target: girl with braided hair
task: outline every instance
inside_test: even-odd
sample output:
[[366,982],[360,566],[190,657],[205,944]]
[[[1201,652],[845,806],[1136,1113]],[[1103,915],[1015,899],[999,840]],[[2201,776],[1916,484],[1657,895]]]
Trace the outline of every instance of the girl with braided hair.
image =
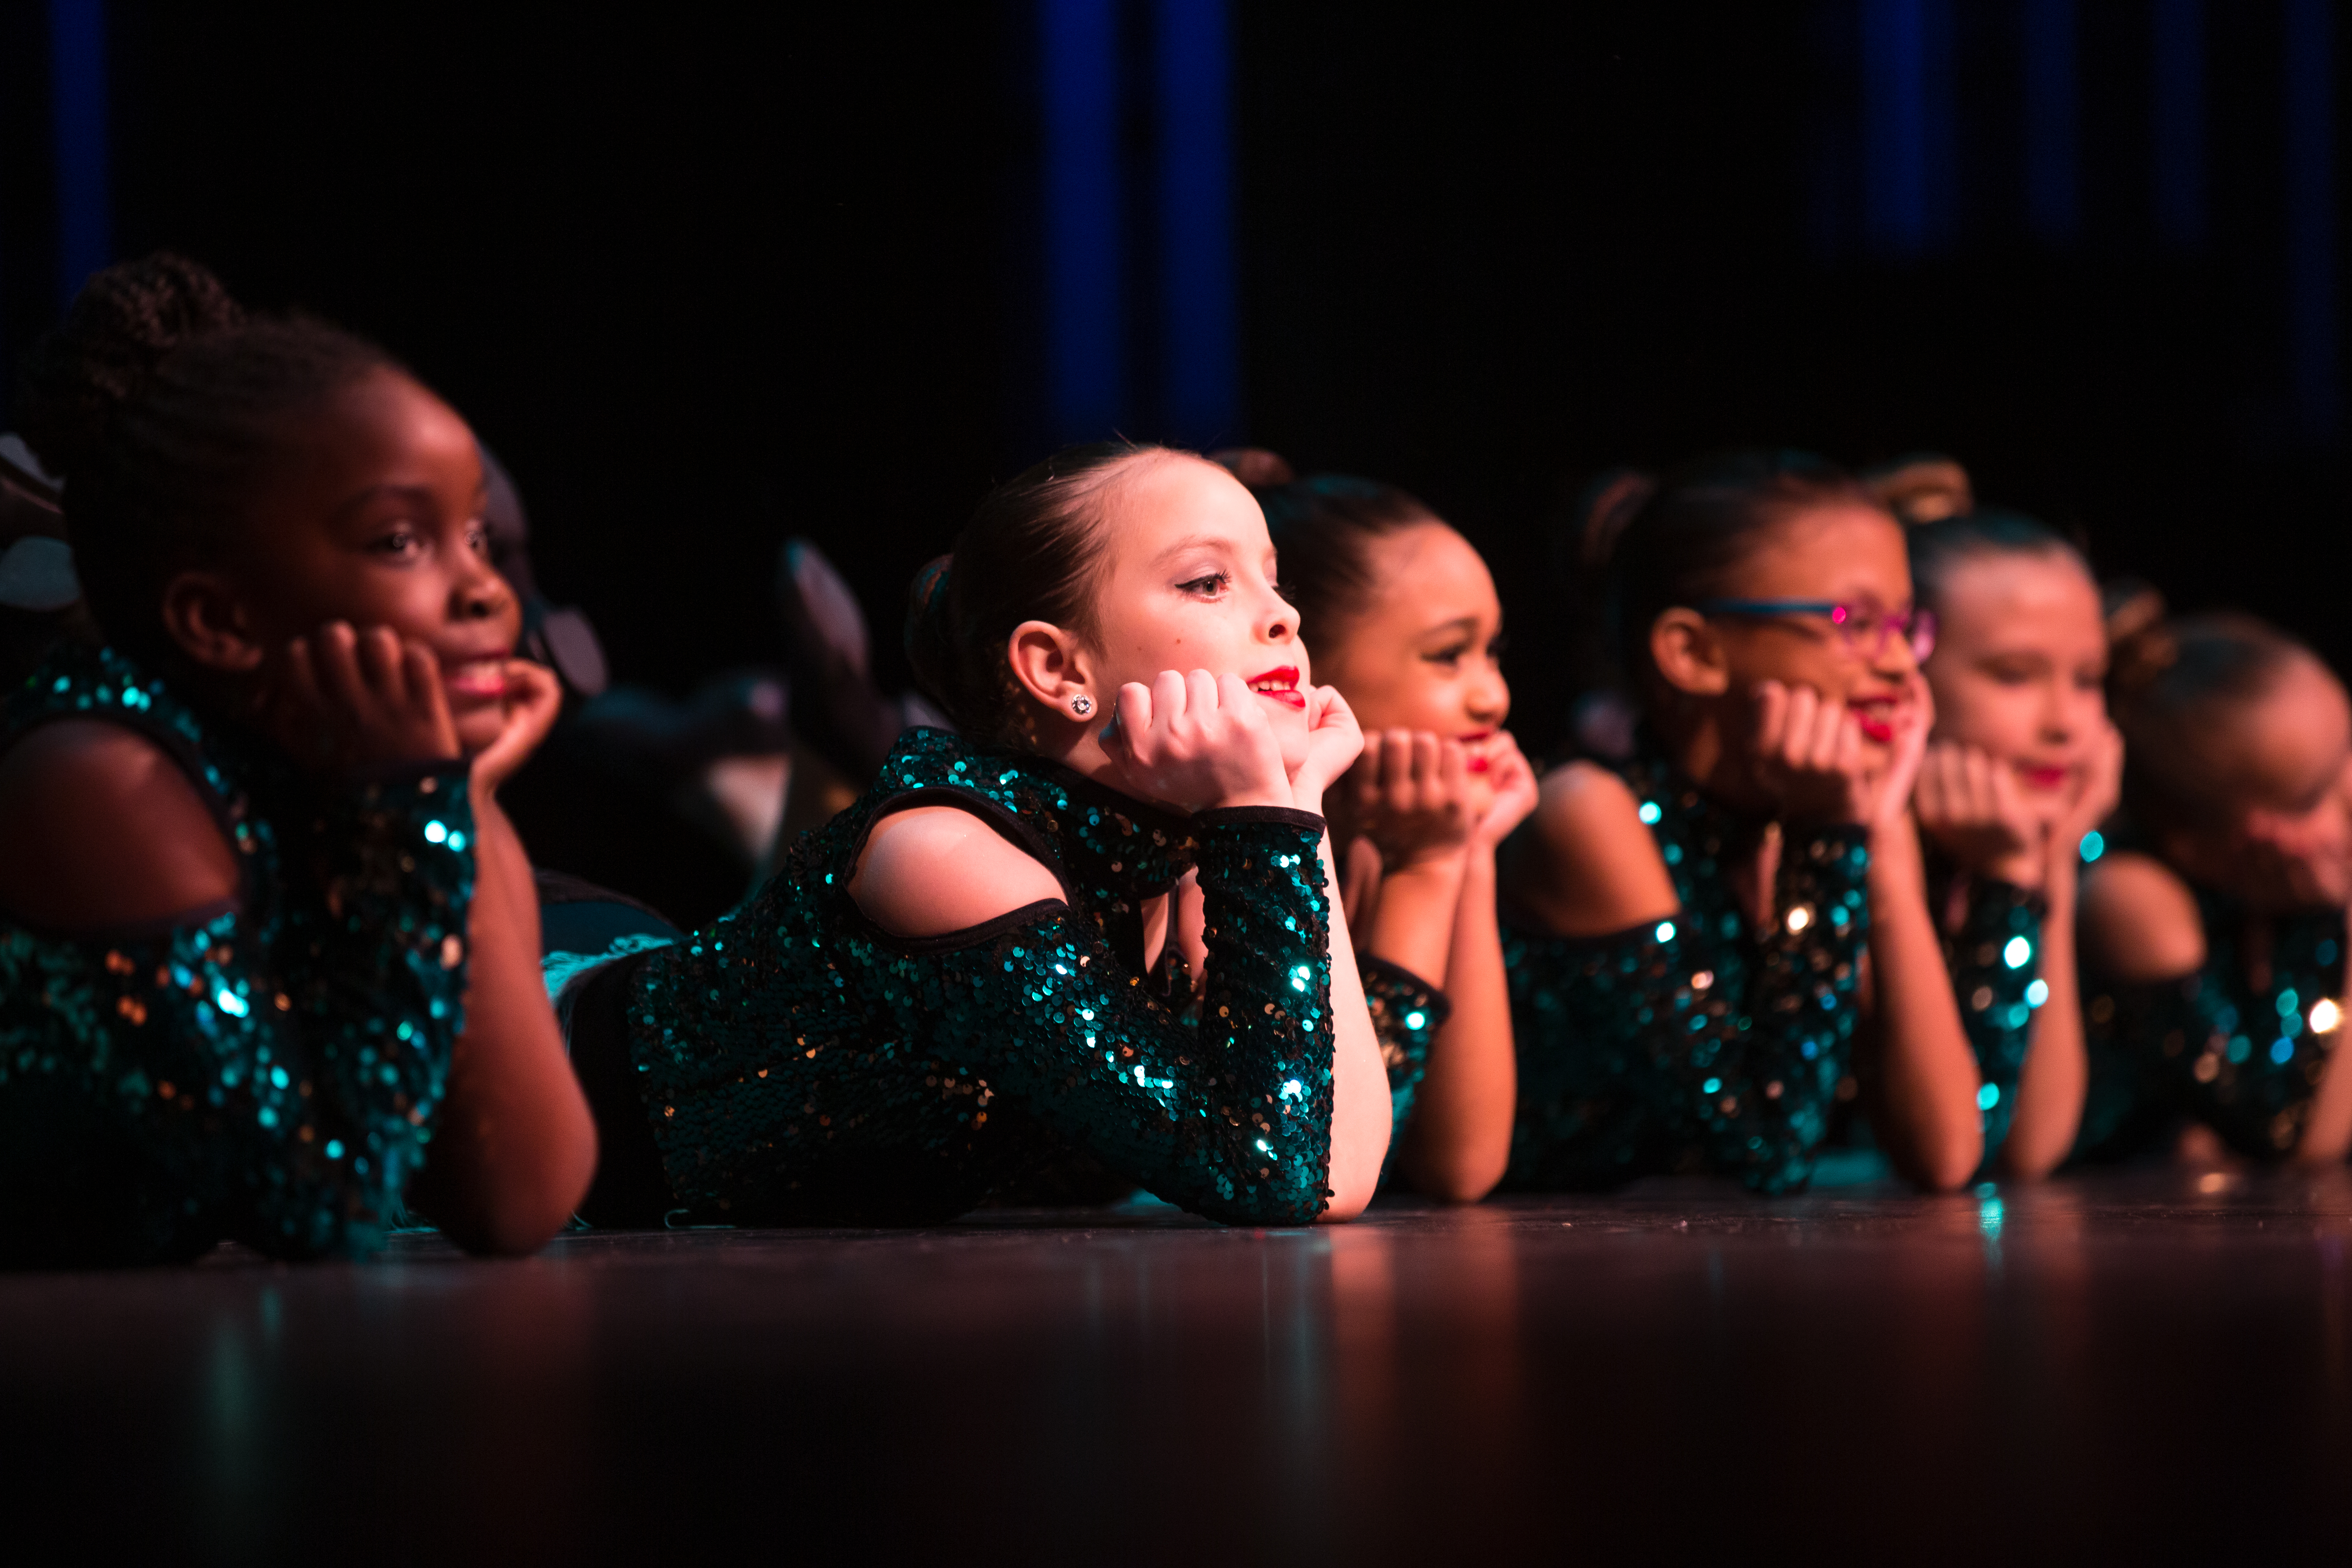
[[1294,1224],[1353,1216],[1371,1196],[1389,1141],[1387,1081],[1344,919],[1333,906],[1323,796],[1362,744],[1347,703],[1314,684],[1258,505],[1229,474],[1189,453],[1118,443],[1059,453],[988,496],[955,546],[917,581],[907,637],[917,676],[960,731],[908,731],[856,804],[793,844],[779,874],[739,910],[688,937],[610,960],[565,988],[572,1048],[604,1135],[605,1160],[583,1213],[596,1223],[649,1223],[674,1210],[740,1223],[911,1222],[948,1217],[1039,1170],[1094,1163],[1171,1202],[1229,1223]]
[[2223,612],[2168,620],[2151,593],[2126,596],[2115,611],[2110,704],[2128,746],[2118,844],[2086,871],[2082,894],[2082,934],[2091,1080],[2077,1149],[2088,1157],[2118,1157],[2157,1147],[2185,1121],[2206,1128],[2244,1157],[2339,1164],[2352,1147],[2352,1074],[2341,1058],[2348,906],[2352,906],[2352,706],[2339,679],[2303,644],[2252,616]]
[[0,709],[0,1249],[12,1261],[174,1259],[232,1238],[283,1257],[365,1254],[412,1202],[469,1249],[510,1253],[534,1249],[569,1215],[594,1165],[594,1133],[541,985],[530,871],[495,794],[551,724],[560,698],[551,673],[514,658],[517,601],[487,559],[481,456],[464,421],[381,351],[320,321],[245,312],[194,262],[162,254],[100,272],[25,367],[19,426],[46,467],[65,478],[64,520],[104,647],[61,647]]

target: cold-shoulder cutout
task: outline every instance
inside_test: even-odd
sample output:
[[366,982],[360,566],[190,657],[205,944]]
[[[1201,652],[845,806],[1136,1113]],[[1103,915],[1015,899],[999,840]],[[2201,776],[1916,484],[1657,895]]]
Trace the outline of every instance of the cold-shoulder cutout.
[[62,719],[34,727],[0,755],[0,914],[31,928],[68,935],[144,930],[218,913],[236,903],[243,868],[212,807],[176,759],[156,742],[127,726],[100,720]]
[[1540,781],[1538,807],[1512,840],[1503,868],[1504,893],[1513,907],[1557,936],[1600,937],[1672,916],[1681,908],[1673,882],[1632,789],[1616,773],[1580,760],[1552,770]]
[[2137,984],[2177,978],[2199,971],[2207,960],[2207,942],[2194,892],[2180,877],[2156,858],[2137,852],[2116,852],[2087,869],[2082,886],[2079,927],[2084,964],[2117,982]]
[[894,811],[874,822],[858,856],[848,892],[862,912],[879,928],[899,938],[919,940],[984,926],[1008,914],[1042,902],[1067,903],[1066,889],[1052,868],[1015,842],[992,820],[961,803],[916,805]]

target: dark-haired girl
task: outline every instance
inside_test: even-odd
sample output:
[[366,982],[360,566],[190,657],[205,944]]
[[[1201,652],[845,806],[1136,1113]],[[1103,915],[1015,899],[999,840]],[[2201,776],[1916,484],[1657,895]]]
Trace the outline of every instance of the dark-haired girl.
[[2213,614],[2168,623],[2154,616],[2116,637],[2111,701],[2127,746],[2125,845],[2099,858],[2084,876],[2082,931],[2093,1075],[2079,1147],[2086,1155],[2113,1157],[2152,1149],[2186,1117],[2212,1130],[2234,1152],[2259,1159],[2338,1163],[2352,1146],[2352,1077],[2336,1061],[2343,1013],[2347,903],[2352,905],[2352,706],[2336,677],[2303,645],[2250,616]]
[[1929,900],[1944,933],[1947,965],[1980,1077],[1985,1167],[2019,1177],[2043,1175],[2068,1155],[2076,1133],[2086,1076],[2074,939],[2081,845],[2115,805],[2122,742],[2105,715],[2106,642],[2098,589],[2083,557],[2051,528],[2016,513],[1980,510],[1910,529],[1911,568],[1921,602],[1937,616],[1937,642],[1923,668],[1935,700],[1936,725],[1914,795],[1914,811],[1929,847]]
[[1621,656],[1643,714],[1638,747],[1625,764],[1571,762],[1545,776],[1538,810],[1505,859],[1506,941],[1519,1059],[1519,1106],[1509,1180],[1519,1187],[1601,1186],[1655,1171],[1718,1170],[1769,1193],[1808,1182],[1840,1087],[1853,1074],[1897,1168],[1930,1187],[1957,1185],[1978,1165],[1977,1079],[1927,909],[1918,841],[1906,809],[1930,715],[1917,664],[1932,639],[1915,606],[1902,528],[1849,478],[1813,458],[1761,452],[1718,459],[1625,499],[1632,517],[1595,521],[1619,532],[1610,554]]
[[[1389,1139],[1386,1079],[1344,923],[1329,902],[1323,791],[1361,749],[1354,720],[1335,692],[1314,685],[1258,506],[1229,474],[1192,455],[1118,444],[1063,453],[998,489],[917,587],[908,645],[919,677],[961,731],[910,731],[858,803],[794,844],[780,874],[739,910],[681,942],[592,970],[570,999],[571,1037],[607,1148],[587,1217],[642,1223],[676,1209],[738,1221],[913,1221],[951,1215],[1031,1171],[1087,1157],[1170,1201],[1229,1222],[1294,1224],[1353,1215],[1371,1196]],[[1189,869],[1198,902],[1170,897]]]
[[365,1252],[410,1199],[469,1248],[512,1253],[536,1247],[570,1214],[594,1164],[593,1131],[540,984],[530,872],[493,794],[552,721],[553,678],[512,658],[517,605],[484,553],[481,459],[465,423],[379,351],[319,322],[245,314],[193,263],[160,256],[101,272],[25,372],[20,426],[47,467],[63,474],[77,566],[109,646],[59,650],[0,714],[0,1249],[15,1260],[179,1258],[228,1237],[284,1257]]
[[1329,475],[1291,479],[1256,489],[1283,565],[1283,586],[1324,674],[1343,694],[1366,732],[1365,753],[1331,798],[1335,841],[1342,846],[1343,897],[1390,1071],[1397,1126],[1391,1170],[1413,1189],[1454,1201],[1476,1201],[1500,1180],[1508,1158],[1516,1083],[1508,1003],[1496,917],[1495,849],[1535,806],[1534,773],[1503,725],[1510,700],[1500,668],[1501,609],[1486,564],[1468,542],[1412,496],[1370,480]]

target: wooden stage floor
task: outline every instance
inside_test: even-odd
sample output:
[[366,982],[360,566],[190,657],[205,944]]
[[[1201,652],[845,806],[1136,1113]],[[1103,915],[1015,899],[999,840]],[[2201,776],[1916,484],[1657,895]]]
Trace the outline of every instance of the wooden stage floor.
[[184,1270],[0,1276],[0,1470],[15,1561],[131,1547],[194,1561],[789,1562],[901,1556],[1115,1563],[1453,1562],[1501,1550],[1543,1561],[2109,1561],[2131,1554],[2275,1562],[2298,1545],[2340,1560],[2352,1503],[2352,1179],[2164,1171],[1935,1200],[1869,1187],[1766,1202],[1708,1184],[1652,1184],[1610,1197],[1507,1200],[1465,1210],[1382,1206],[1362,1224],[1299,1233],[1220,1229],[1161,1208],[988,1213],[936,1230],[576,1234],[522,1263],[472,1263],[419,1235],[373,1266],[280,1267],[227,1251]]

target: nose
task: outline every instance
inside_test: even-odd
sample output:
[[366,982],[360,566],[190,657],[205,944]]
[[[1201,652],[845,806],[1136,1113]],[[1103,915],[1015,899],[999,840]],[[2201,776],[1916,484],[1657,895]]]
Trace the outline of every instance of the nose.
[[1510,703],[1509,689],[1498,665],[1489,660],[1484,662],[1482,672],[1473,681],[1467,695],[1470,716],[1478,723],[1492,726],[1500,724],[1507,715]]
[[514,592],[502,575],[492,566],[485,555],[467,550],[461,558],[465,562],[453,586],[452,611],[454,618],[462,621],[494,618],[509,612],[515,605]]

